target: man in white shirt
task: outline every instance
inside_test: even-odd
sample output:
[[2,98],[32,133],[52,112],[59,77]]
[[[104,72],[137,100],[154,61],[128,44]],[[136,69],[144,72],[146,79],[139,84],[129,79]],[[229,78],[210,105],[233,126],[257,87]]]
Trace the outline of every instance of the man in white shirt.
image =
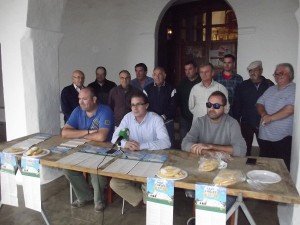
[[[113,135],[112,142],[113,144],[118,139],[120,130],[128,128],[130,133],[129,136],[129,140],[121,140],[121,147],[134,151],[143,150],[159,150],[166,149],[170,148],[171,144],[166,127],[165,126],[162,118],[157,114],[153,112],[148,112],[147,109],[149,105],[147,96],[142,93],[137,93],[132,96],[131,100],[131,104],[132,112],[125,115],[119,126],[115,131]],[[143,193],[140,186],[131,181],[113,178],[112,178],[110,182],[110,187],[119,195],[133,206],[137,206],[143,199]],[[143,192],[145,187],[142,185]]]
[[[206,115],[207,110],[205,105],[207,100],[211,93],[215,91],[220,91],[225,94],[226,98],[228,98],[228,92],[226,88],[221,84],[213,80],[214,69],[212,64],[208,63],[208,64],[201,65],[199,70],[200,76],[202,81],[198,84],[194,85],[191,91],[189,99],[189,108],[191,112],[193,115],[193,120],[194,122],[196,118]],[[230,106],[228,103],[225,110],[225,113],[227,113]]]

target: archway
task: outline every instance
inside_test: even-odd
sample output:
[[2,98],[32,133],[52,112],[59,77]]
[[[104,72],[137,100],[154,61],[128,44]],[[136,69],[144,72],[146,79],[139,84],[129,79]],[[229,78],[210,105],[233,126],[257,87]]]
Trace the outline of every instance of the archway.
[[237,56],[237,20],[234,12],[230,5],[224,0],[201,0],[185,3],[178,1],[172,4],[167,10],[161,20],[158,31],[157,56],[157,64],[165,68],[168,75],[166,79],[176,87],[184,75],[184,62],[192,59],[196,61],[198,65],[209,62],[213,64],[218,71],[222,68],[222,61],[224,54],[230,53]]

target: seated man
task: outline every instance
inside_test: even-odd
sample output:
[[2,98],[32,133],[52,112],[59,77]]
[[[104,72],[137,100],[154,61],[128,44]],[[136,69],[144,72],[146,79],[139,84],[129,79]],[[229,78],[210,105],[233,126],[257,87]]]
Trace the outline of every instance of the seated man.
[[[182,142],[182,150],[184,150],[195,154],[195,157],[199,157],[199,155],[213,155],[217,152],[223,152],[235,156],[245,156],[246,152],[246,144],[241,132],[238,122],[227,114],[225,114],[225,107],[227,103],[227,99],[223,93],[219,91],[215,91],[210,95],[206,104],[207,110],[207,115],[198,118],[194,121],[190,130],[185,137]],[[235,201],[235,197],[228,196],[226,205],[227,211]],[[194,224],[191,220],[189,224]]]
[[[121,122],[119,126],[116,130],[113,135],[112,142],[114,143],[118,138],[121,129],[128,128],[130,133],[128,141],[124,140],[121,141],[121,147],[134,151],[141,150],[160,150],[170,148],[171,144],[167,131],[162,118],[157,114],[153,112],[146,112],[149,105],[148,100],[146,95],[140,92],[134,94],[131,98],[131,105],[132,111],[125,115]],[[110,182],[110,187],[119,195],[133,206],[137,206],[143,199],[143,193],[140,188],[141,187],[136,186],[134,182],[129,181],[120,179],[112,178]]]
[[[62,130],[62,138],[84,138],[93,141],[110,141],[112,136],[114,125],[113,118],[113,114],[109,106],[97,104],[97,98],[92,88],[88,87],[80,90],[79,95],[79,107],[75,108]],[[70,181],[74,190],[77,200],[72,203],[72,207],[75,208],[81,207],[87,204],[93,200],[93,194],[81,172],[69,170],[64,170],[66,178]],[[108,178],[91,174],[91,181],[94,191],[94,195],[95,211],[102,211],[105,207],[105,203],[103,195],[103,191],[107,183],[107,179]]]

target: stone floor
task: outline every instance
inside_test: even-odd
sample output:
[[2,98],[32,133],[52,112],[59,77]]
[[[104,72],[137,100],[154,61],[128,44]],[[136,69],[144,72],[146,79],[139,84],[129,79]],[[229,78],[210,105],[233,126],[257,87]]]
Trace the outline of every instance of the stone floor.
[[[69,201],[69,183],[63,176],[61,178],[42,186],[42,204],[50,224],[55,225],[140,225],[146,225],[146,209],[140,208],[135,208],[126,203],[124,216],[121,214],[122,200],[115,194],[113,203],[109,205],[103,213],[98,213],[94,211],[93,204],[79,209],[71,209]],[[41,213],[25,208],[23,198],[23,193],[20,185],[18,188],[19,203],[19,207],[15,207],[6,205],[2,205],[0,212],[0,225],[41,225],[45,224]],[[278,225],[277,210],[276,204],[271,202],[250,200],[244,200],[257,225]],[[176,189],[175,193],[174,220],[173,225],[185,225],[188,218],[192,215],[193,209],[193,203],[192,199],[186,198],[182,189]],[[239,225],[249,225],[240,209],[239,218]]]

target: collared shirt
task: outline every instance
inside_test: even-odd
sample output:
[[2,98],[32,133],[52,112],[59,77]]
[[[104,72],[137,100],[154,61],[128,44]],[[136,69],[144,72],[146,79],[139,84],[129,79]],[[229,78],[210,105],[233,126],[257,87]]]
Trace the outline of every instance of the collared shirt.
[[146,76],[143,88],[142,86],[140,86],[139,80],[138,82],[137,78],[131,80],[131,85],[140,90],[143,91],[144,88],[148,85],[154,82],[153,78]]
[[241,133],[240,127],[237,121],[233,118],[227,114],[224,114],[220,122],[218,123],[213,123],[210,118],[206,115],[202,117],[198,118],[194,121],[190,130],[184,138],[182,142],[182,150],[190,152],[193,144],[201,143],[206,144],[231,145],[233,148],[233,156],[245,156],[246,152],[246,144],[244,139]]
[[131,98],[133,94],[140,91],[131,85],[130,84],[127,90],[123,89],[121,85],[120,85],[116,87],[115,87],[110,91],[108,99],[108,104],[114,112],[114,116],[115,126],[119,126],[120,123],[123,118],[127,113],[131,111]]
[[81,89],[85,87],[83,85],[82,88],[81,88],[77,86],[73,83],[73,85],[77,92],[79,93]]
[[[267,89],[262,96],[258,99],[257,103],[264,105],[267,114],[271,115],[277,112],[281,109],[288,105],[293,105],[294,107],[295,101],[295,94],[296,84],[292,82],[283,89],[278,90],[278,85],[273,86]],[[281,140],[286,137],[292,135],[293,127],[293,120],[294,116],[292,115],[280,120],[274,121],[264,126],[260,124],[259,133],[259,138],[264,140],[271,141],[277,141]]]
[[[202,82],[193,86],[189,98],[189,108],[191,112],[193,115],[193,122],[197,117],[201,117],[205,115],[206,115],[207,111],[206,104],[210,95],[215,91],[221,91],[228,99],[228,92],[226,88],[221,84],[213,80],[212,81],[209,87],[205,87]],[[229,103],[227,103],[225,113],[230,107]]]
[[214,77],[214,80],[218,82],[224,86],[227,89],[228,93],[228,100],[230,104],[231,105],[232,105],[235,92],[236,87],[243,82],[243,79],[241,75],[235,73],[233,74],[232,75],[229,80],[225,79],[224,75],[223,77],[223,72],[222,72],[218,74]]
[[80,106],[76,107],[74,110],[66,123],[67,124],[76,129],[81,130],[97,130],[101,128],[108,128],[110,132],[109,133],[107,137],[106,141],[110,141],[111,139],[114,127],[113,117],[113,113],[111,109],[107,106],[105,105],[98,105],[97,109],[95,113],[92,117],[87,117],[86,112],[82,110]]
[[[141,150],[157,150],[168,149],[171,145],[167,130],[161,117],[153,112],[147,112],[142,122],[138,123],[134,116],[132,112],[125,115],[121,122],[119,126],[115,131],[113,135],[112,142],[113,144],[118,139],[120,130],[127,128],[129,129],[129,140],[133,140],[139,142]],[[121,147],[125,147],[126,140],[121,140]]]

